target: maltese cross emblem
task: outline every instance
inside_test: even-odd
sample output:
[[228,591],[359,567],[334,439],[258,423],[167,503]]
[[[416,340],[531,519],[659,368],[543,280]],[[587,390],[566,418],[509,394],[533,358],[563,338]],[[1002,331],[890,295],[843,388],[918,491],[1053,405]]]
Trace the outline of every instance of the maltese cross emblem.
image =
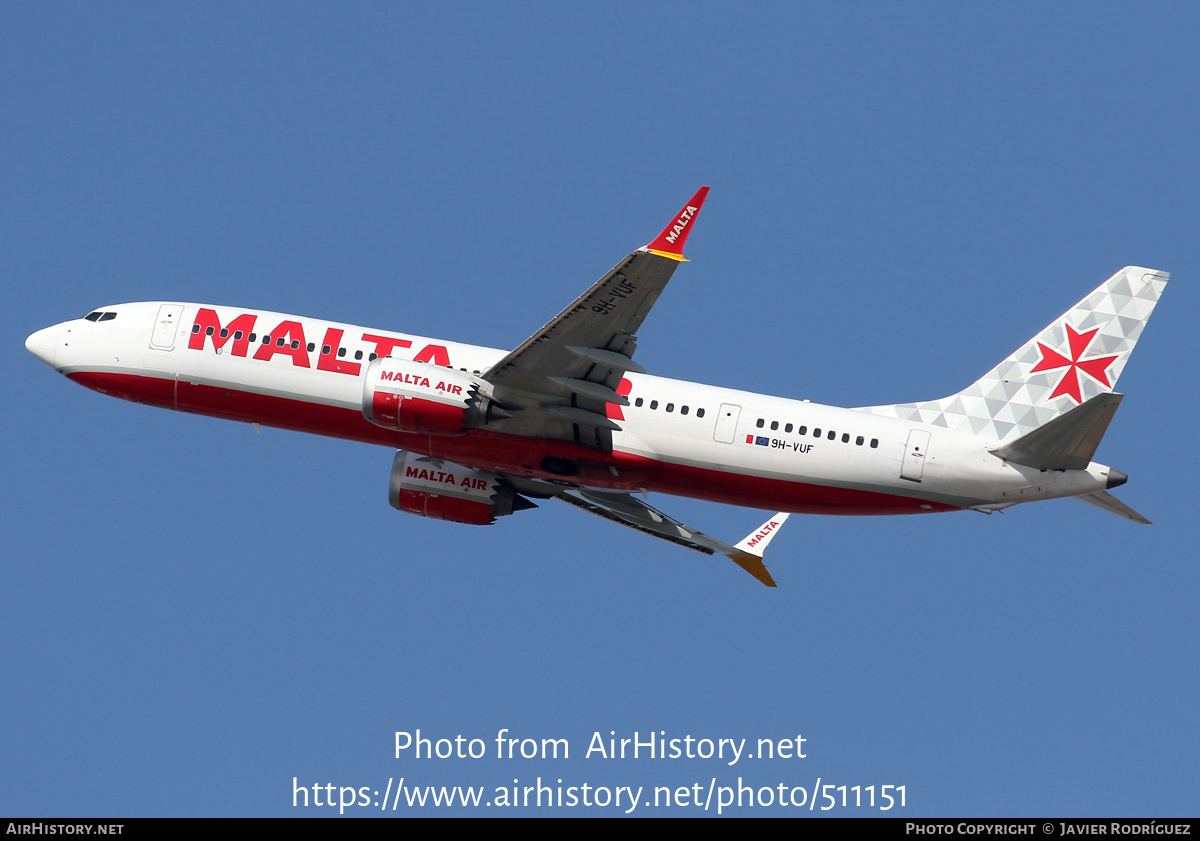
[[1086,359],[1082,359],[1099,328],[1082,333],[1078,332],[1070,324],[1064,323],[1068,340],[1069,358],[1061,353],[1050,348],[1041,342],[1036,343],[1042,358],[1030,373],[1046,371],[1062,368],[1067,368],[1048,399],[1052,399],[1061,395],[1069,395],[1077,404],[1082,402],[1080,382],[1078,375],[1079,369],[1106,388],[1112,387],[1107,374],[1107,368],[1119,357],[1115,355]]

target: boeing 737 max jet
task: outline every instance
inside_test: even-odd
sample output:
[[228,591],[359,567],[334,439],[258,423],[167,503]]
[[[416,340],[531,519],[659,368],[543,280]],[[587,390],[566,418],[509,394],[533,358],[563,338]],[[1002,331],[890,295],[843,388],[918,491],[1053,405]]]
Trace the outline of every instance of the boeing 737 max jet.
[[[156,302],[112,305],[36,332],[25,343],[37,358],[74,381],[98,392],[159,407],[379,444],[395,449],[389,502],[400,511],[477,525],[535,506],[531,499],[557,498],[618,523],[707,554],[725,554],[769,587],[775,583],[762,561],[763,551],[789,512],[853,515],[906,514],[970,509],[987,513],[1034,500],[1074,497],[1136,522],[1149,522],[1107,492],[1127,476],[1091,459],[1123,396],[1112,391],[1169,277],[1163,272],[1130,266],[1119,271],[964,391],[938,400],[847,409],[652,376],[633,360],[638,329],[683,257],[683,247],[709,189],[703,187],[655,240],[632,253],[529,339],[512,352],[283,314],[201,304]],[[646,503],[653,491],[781,512],[733,546],[675,521]]]

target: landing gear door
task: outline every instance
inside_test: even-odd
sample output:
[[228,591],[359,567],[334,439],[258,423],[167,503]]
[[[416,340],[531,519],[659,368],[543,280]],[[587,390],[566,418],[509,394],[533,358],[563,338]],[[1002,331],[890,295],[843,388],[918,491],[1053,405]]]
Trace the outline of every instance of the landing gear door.
[[921,483],[930,439],[930,432],[922,430],[911,430],[906,443],[906,449],[901,472],[901,478]]
[[740,406],[735,404],[722,404],[719,409],[714,434],[714,440],[721,443],[733,443],[740,412]]
[[150,342],[150,348],[165,350],[173,349],[183,308],[182,304],[162,304],[159,309],[155,319]]

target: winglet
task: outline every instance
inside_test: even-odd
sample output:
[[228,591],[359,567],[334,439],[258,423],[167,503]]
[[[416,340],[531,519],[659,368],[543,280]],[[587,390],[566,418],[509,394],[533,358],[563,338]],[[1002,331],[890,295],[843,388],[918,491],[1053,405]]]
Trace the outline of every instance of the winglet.
[[771,587],[777,586],[763,562],[762,558],[767,546],[789,515],[781,512],[774,516],[736,545],[737,553],[727,553],[728,557],[766,586]]
[[769,543],[786,520],[790,514],[781,512],[776,514],[736,545],[737,549],[747,554],[762,557]]
[[679,261],[687,261],[683,256],[683,249],[695,218],[709,193],[709,187],[702,186],[674,219],[655,239],[643,249],[651,253]]

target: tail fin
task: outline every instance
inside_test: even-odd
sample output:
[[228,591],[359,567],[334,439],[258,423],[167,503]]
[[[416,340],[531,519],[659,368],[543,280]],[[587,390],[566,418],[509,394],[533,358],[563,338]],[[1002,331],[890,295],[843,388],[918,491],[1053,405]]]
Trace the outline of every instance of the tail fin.
[[956,394],[937,400],[862,408],[863,411],[974,433],[996,444],[1020,438],[1101,394],[1111,393],[1169,277],[1168,273],[1140,267],[1126,267],[1111,277],[971,386]]

